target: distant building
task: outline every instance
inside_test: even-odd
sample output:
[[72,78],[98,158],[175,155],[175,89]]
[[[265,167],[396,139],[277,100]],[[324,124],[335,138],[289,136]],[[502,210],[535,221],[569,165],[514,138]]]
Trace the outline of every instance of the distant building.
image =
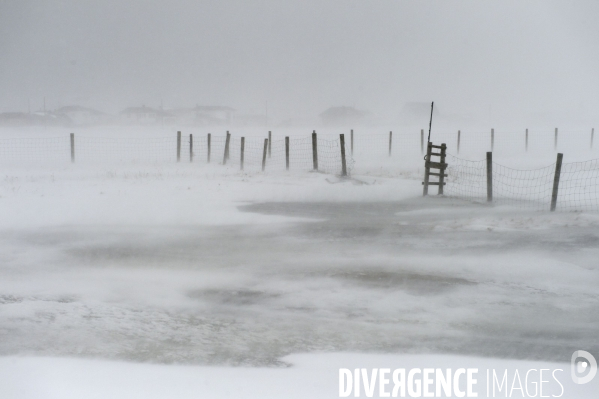
[[0,113],[0,125],[5,126],[67,126],[71,125],[71,120],[64,115],[41,111],[30,113],[14,112]]
[[[421,125],[428,124],[431,114],[431,102],[407,102],[403,107],[400,113],[400,122],[407,124],[417,124]],[[438,109],[435,105],[433,112],[433,118],[438,117],[439,115]]]
[[235,109],[225,106],[201,106],[197,105],[192,108],[182,108],[167,111],[171,113],[176,120],[178,124],[199,126],[230,125],[234,120]]
[[69,118],[73,125],[93,125],[100,124],[104,123],[108,121],[108,115],[102,112],[93,109],[75,105],[69,106],[62,107],[54,111],[54,114],[63,115]]
[[144,106],[141,107],[131,107],[124,110],[120,113],[122,121],[128,124],[139,124],[143,125],[162,124],[171,124],[176,120],[172,113]]
[[332,107],[323,112],[319,115],[323,124],[326,126],[343,126],[358,125],[364,122],[368,113],[363,111],[358,110],[352,107],[344,106],[337,107]]
[[22,126],[31,125],[33,121],[31,114],[19,112],[6,112],[4,113],[0,113],[0,125],[5,126]]

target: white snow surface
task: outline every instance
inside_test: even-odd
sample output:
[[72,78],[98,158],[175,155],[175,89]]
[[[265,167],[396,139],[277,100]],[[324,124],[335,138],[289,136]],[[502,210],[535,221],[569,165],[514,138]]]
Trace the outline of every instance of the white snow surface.
[[[0,398],[142,397],[147,398],[321,398],[338,397],[338,368],[414,367],[547,368],[564,368],[564,381],[569,381],[569,355],[582,348],[599,357],[599,261],[599,215],[592,213],[556,213],[523,211],[506,207],[489,207],[437,197],[421,198],[419,161],[400,168],[388,159],[368,166],[357,164],[352,180],[307,171],[239,171],[238,167],[195,162],[99,165],[80,163],[39,164],[17,163],[3,167],[0,185]],[[597,379],[587,386],[566,386],[567,397],[590,398],[597,392]]]

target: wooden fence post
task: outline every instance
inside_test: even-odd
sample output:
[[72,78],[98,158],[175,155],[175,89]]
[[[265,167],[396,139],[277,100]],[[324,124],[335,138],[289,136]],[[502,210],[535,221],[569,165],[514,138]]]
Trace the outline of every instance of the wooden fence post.
[[562,164],[563,154],[558,152],[557,156],[555,172],[553,186],[551,204],[550,211],[555,211],[557,202],[558,190]]
[[271,158],[271,148],[272,140],[271,131],[268,131],[268,158]]
[[230,152],[229,147],[231,134],[227,130],[226,135],[227,135],[225,151],[226,159],[228,160],[230,157]]
[[392,153],[392,131],[390,131],[389,134],[389,157],[391,157]]
[[289,147],[289,138],[287,135],[285,138],[285,144],[286,162],[286,169],[288,172],[289,168]]
[[340,138],[341,156],[342,165],[341,176],[343,177],[347,176],[346,159],[345,149],[345,145],[344,134],[340,134]]
[[555,128],[554,139],[554,150],[558,149],[557,148],[558,138],[558,128]]
[[457,152],[459,155],[460,151],[461,134],[461,133],[460,129],[459,131],[458,129],[457,144]]
[[354,133],[353,129],[351,129],[350,134],[350,138],[351,156],[353,156],[354,150]]
[[244,168],[244,153],[245,141],[245,137],[241,137],[241,141],[240,166],[240,170],[243,170]]
[[180,162],[181,152],[181,131],[178,131],[177,134],[177,162]]
[[427,154],[425,157],[425,175],[423,185],[423,196],[427,196],[428,194],[428,190],[430,174],[430,166],[432,150],[432,143],[428,141],[427,146]]
[[228,158],[228,152],[229,148],[230,136],[229,132],[227,130],[224,153],[223,158],[223,165],[226,165],[226,162]]
[[317,135],[315,131],[313,131],[312,136],[312,142],[313,162],[313,170],[318,170],[318,161],[317,142]]
[[444,193],[444,184],[445,186],[444,180],[446,168],[445,162],[446,160],[446,149],[447,147],[445,143],[441,143],[440,156],[441,169],[439,169],[439,184],[438,195],[443,195]]
[[74,133],[70,133],[70,142],[71,158],[71,162],[74,163],[75,161],[75,142]]
[[486,158],[487,180],[487,201],[492,203],[493,199],[493,193],[492,172],[492,152],[487,152],[486,154]]
[[210,163],[211,153],[211,133],[208,133],[207,136],[207,163]]
[[593,148],[594,134],[594,128],[592,128],[591,135],[591,139],[590,146],[591,150]]
[[492,128],[491,131],[491,151],[495,150],[494,149],[494,128]]
[[264,143],[263,155],[262,164],[262,171],[266,170],[265,169],[267,152],[268,143],[269,143],[268,139],[265,138]]
[[421,138],[420,142],[421,146],[421,154],[425,153],[424,152],[424,129],[421,129]]
[[190,146],[189,148],[190,152],[189,153],[190,159],[190,163],[193,162],[193,136],[191,133],[189,136],[189,142]]
[[526,153],[528,151],[529,135],[528,128],[526,129],[525,140],[525,149]]

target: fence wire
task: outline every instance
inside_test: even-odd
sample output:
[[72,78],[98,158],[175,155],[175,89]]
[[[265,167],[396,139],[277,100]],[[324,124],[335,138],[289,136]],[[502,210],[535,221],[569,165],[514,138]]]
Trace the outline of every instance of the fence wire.
[[[555,173],[556,164],[533,170],[517,170],[492,162],[492,182],[493,204],[514,206],[519,208],[535,210],[549,210],[551,202]],[[599,211],[599,159],[584,162],[566,163],[562,164],[558,188],[557,205],[556,209],[564,211]],[[472,161],[461,159],[452,155],[447,155],[447,184],[444,191],[446,196],[483,203],[487,202],[487,170],[486,161]]]

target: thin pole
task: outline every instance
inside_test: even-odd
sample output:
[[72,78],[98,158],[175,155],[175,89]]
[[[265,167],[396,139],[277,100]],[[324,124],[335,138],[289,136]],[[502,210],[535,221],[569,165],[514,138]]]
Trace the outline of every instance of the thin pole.
[[461,132],[462,131],[458,130],[457,143],[457,152],[459,155],[460,151],[460,146],[461,136]]
[[245,137],[241,137],[241,144],[240,163],[240,169],[243,170],[244,168],[244,153],[245,141]]
[[207,136],[207,163],[210,163],[211,153],[211,133],[208,133]]
[[392,153],[392,131],[390,131],[389,134],[389,157],[391,157]]
[[351,154],[353,157],[354,149],[354,132],[352,128],[350,132],[350,138]]
[[193,162],[193,136],[191,133],[189,136],[189,142],[190,146],[189,148],[190,152],[189,153],[190,159],[190,163]]
[[591,149],[593,148],[594,134],[594,128],[592,128],[591,137],[590,147]]
[[557,202],[558,190],[562,164],[563,154],[558,152],[557,156],[555,172],[554,179],[551,204],[550,211],[555,211]]
[[529,136],[528,128],[526,129],[525,142],[525,151],[528,152]]
[[268,144],[269,142],[267,138],[265,138],[264,143],[263,155],[262,164],[262,171],[266,170],[265,169],[266,162],[267,150]]
[[494,149],[494,130],[492,127],[491,132],[491,151],[495,150]]
[[492,152],[487,152],[486,155],[487,178],[487,201],[492,203],[493,199],[493,194],[492,173]]
[[430,139],[432,124],[433,110],[434,106],[434,102],[432,102],[431,105],[431,114],[430,116],[429,127],[428,142],[430,142]]
[[345,145],[344,134],[340,134],[340,141],[341,155],[342,167],[341,176],[345,177],[347,174],[346,162]]
[[74,163],[75,161],[75,140],[74,133],[70,133],[70,140],[71,158],[71,162]]
[[289,168],[289,138],[287,135],[285,138],[285,142],[286,160],[286,169],[288,172]]

